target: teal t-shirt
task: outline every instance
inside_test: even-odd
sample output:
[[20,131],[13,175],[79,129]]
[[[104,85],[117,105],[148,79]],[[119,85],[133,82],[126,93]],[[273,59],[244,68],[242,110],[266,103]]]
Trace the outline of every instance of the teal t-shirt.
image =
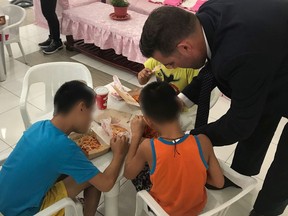
[[86,157],[79,147],[61,131],[57,128],[49,120],[37,122],[33,125],[25,132],[4,164],[0,173],[0,212],[6,216],[33,215],[39,211],[44,197],[48,190],[54,185],[56,180],[61,174],[65,174],[74,178],[77,183],[83,183],[89,180],[100,172]]

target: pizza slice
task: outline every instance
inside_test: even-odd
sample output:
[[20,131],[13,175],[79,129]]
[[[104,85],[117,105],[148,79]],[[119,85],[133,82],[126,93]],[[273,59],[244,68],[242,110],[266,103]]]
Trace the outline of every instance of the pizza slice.
[[96,150],[100,148],[101,146],[101,145],[98,140],[94,137],[90,135],[84,135],[83,137],[79,139],[78,144],[83,151],[88,155],[92,150]]
[[112,135],[113,137],[119,135],[120,135],[120,136],[128,133],[127,129],[125,129],[125,128],[118,125],[115,125],[111,124],[110,127],[111,125]]

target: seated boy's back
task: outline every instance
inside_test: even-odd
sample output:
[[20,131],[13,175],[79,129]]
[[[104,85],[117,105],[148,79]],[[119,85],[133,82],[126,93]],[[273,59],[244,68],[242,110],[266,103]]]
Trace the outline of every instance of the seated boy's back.
[[205,184],[208,183],[217,187],[222,187],[224,183],[224,178],[217,160],[214,154],[210,140],[204,135],[194,136],[182,133],[178,118],[178,114],[180,110],[177,100],[177,96],[173,90],[169,85],[161,83],[152,83],[143,89],[140,98],[140,103],[146,122],[160,133],[160,139],[144,140],[139,146],[143,129],[144,122],[142,117],[136,117],[132,123],[132,139],[130,148],[127,156],[125,168],[125,177],[131,179],[135,178],[141,171],[147,161],[150,168],[150,177],[152,185],[150,192],[155,199],[170,216],[188,216],[198,215],[205,206],[207,197],[206,196]]
[[[42,200],[46,193],[56,181],[60,174],[65,174],[73,177],[78,183],[86,182],[99,173],[99,171],[86,157],[79,147],[62,132],[53,125],[50,120],[39,122],[31,126],[24,134],[17,144],[15,148],[3,166],[0,175],[0,205],[4,215],[16,215],[20,213],[31,215],[37,213],[41,204]],[[10,209],[6,213],[5,209]]]
[[[109,191],[113,186],[117,178],[127,151],[128,145],[128,140],[123,137],[114,137],[110,142],[113,153],[113,159],[105,171],[101,173],[84,154],[79,146],[67,136],[72,132],[83,133],[87,132],[93,119],[93,115],[95,103],[95,92],[84,83],[80,81],[71,81],[62,85],[57,91],[54,98],[54,115],[52,120],[41,121],[34,124],[25,132],[8,158],[3,165],[0,171],[0,213],[6,216],[28,216],[33,215],[62,199],[68,197],[74,199],[80,192],[84,191],[84,216],[95,215],[101,194],[101,191]],[[56,180],[63,174],[69,176],[60,181]],[[56,214],[59,216],[65,215],[63,209]]]

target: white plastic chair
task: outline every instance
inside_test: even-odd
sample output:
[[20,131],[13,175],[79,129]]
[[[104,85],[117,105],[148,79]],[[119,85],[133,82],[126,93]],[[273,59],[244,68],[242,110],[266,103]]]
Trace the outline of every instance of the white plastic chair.
[[[18,43],[18,45],[23,56],[25,63],[27,63],[25,54],[20,39],[20,35],[19,28],[26,16],[26,11],[22,8],[18,6],[14,5],[8,5],[1,8],[1,9],[5,15],[9,16],[9,18],[8,25],[1,30],[0,33],[2,36],[1,44],[2,43],[7,46],[6,47],[9,55],[11,57],[13,56],[11,47],[10,43]],[[2,63],[4,66],[5,73],[6,75],[6,70],[4,53],[1,53],[2,57]],[[9,34],[9,36],[8,41],[7,39],[6,41],[5,34]]]
[[[68,198],[64,198],[60,200],[47,208],[36,214],[35,216],[51,216],[55,213],[64,208],[65,210],[65,215],[70,216],[83,216],[83,210],[82,205],[78,202],[74,202],[72,199]],[[8,157],[10,153],[5,153],[7,154],[0,154],[0,171],[1,169],[3,164]],[[0,216],[4,216],[1,213],[0,211]]]
[[76,80],[80,80],[85,82],[89,87],[93,88],[93,84],[92,79],[90,72],[87,67],[82,64],[78,63],[70,62],[55,62],[51,63],[46,63],[37,65],[30,68],[27,72],[24,78],[23,82],[22,91],[20,99],[20,109],[21,113],[24,123],[26,130],[32,123],[27,111],[27,99],[29,92],[30,87],[34,84],[39,83],[44,83],[45,87],[45,110],[43,111],[43,115],[53,112],[53,99],[56,92],[62,84],[69,81]]
[[[241,187],[241,188],[230,187],[222,190],[207,190],[208,200],[206,207],[203,211],[199,216],[225,216],[230,206],[234,203],[253,190],[257,185],[257,180],[251,177],[245,176],[238,173],[229,167],[223,162],[219,161],[222,169],[225,176],[237,185]],[[153,216],[169,216],[153,198],[148,192],[143,190],[137,193],[136,198],[136,211],[135,216],[140,216],[144,215]],[[152,211],[147,210],[149,206]]]

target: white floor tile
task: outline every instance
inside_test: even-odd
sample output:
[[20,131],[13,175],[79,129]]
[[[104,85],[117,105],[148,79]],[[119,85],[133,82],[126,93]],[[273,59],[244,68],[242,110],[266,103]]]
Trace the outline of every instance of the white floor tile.
[[[0,99],[1,103],[0,108],[0,113],[2,113],[11,109],[19,105],[19,97],[16,96],[5,89],[1,87],[0,88]],[[2,120],[1,123],[2,125]]]
[[280,122],[277,128],[277,130],[276,130],[273,138],[272,141],[274,144],[278,144],[278,142],[282,133],[282,131],[285,125],[288,123],[288,119],[283,117]]
[[[136,202],[135,200],[136,196],[136,192],[135,188],[131,182],[132,181],[128,181],[121,187],[120,191],[119,202],[119,215],[122,216],[134,216],[135,214],[135,210]],[[103,204],[99,206],[98,211],[103,214],[104,214],[104,202]]]
[[13,148],[9,147],[8,148],[0,152],[0,154],[6,154],[4,155],[8,154],[9,155],[13,150]]
[[218,119],[222,117],[228,110],[230,106],[230,101],[223,97],[220,97],[217,102],[212,108],[210,111],[210,116],[214,118],[214,119]]
[[99,61],[93,59],[89,57],[82,54],[78,54],[76,55],[70,58],[72,58],[72,59],[84,64],[85,64],[96,69],[98,69],[104,66],[105,64]]
[[43,110],[41,111],[45,110],[45,94],[43,93],[38,96],[30,99],[28,99],[29,103],[41,110]]
[[0,139],[0,153],[9,148],[10,148],[10,146],[4,142],[4,141]]
[[[274,145],[271,143],[268,150],[265,158],[261,168],[260,172],[256,177],[262,180],[264,180],[268,170],[274,158],[275,153],[277,148],[277,145]],[[234,151],[230,156],[226,162],[228,164],[232,164],[233,157],[234,155]]]
[[277,145],[270,144],[270,146],[267,152],[266,156],[262,165],[260,173],[255,177],[258,177],[260,179],[264,180],[270,166],[273,161],[274,157],[277,147]]
[[[23,78],[19,78],[19,79],[12,80],[4,83],[3,82],[2,87],[11,92],[20,98],[22,90]],[[37,83],[32,85],[31,84],[28,95],[28,100],[31,99],[35,98],[44,94],[45,92],[45,85],[42,83]]]
[[99,66],[99,70],[103,71],[104,72],[113,76],[113,75],[117,75],[120,79],[127,81],[127,80],[131,80],[135,75],[131,74],[131,73],[114,67],[109,65],[105,65],[100,67]]
[[[23,121],[20,113],[20,109],[19,106],[16,107],[8,111],[1,114],[0,115],[0,123],[1,121],[0,130],[0,139],[4,140],[5,142],[11,146],[15,145],[18,141],[19,139],[22,135],[24,131],[25,130]],[[31,119],[34,119],[38,117],[41,112],[40,110],[35,107],[31,105],[28,105],[28,111],[31,116]]]
[[234,151],[235,151],[236,145],[237,144],[235,144],[231,145],[218,147],[214,147],[214,151],[217,158],[222,160],[222,161],[226,162]]
[[18,61],[12,58],[8,59],[6,59],[7,77],[6,81],[2,82],[0,82],[0,86],[6,83],[7,82],[17,79],[23,79],[23,78],[30,67],[29,66]]
[[46,29],[33,24],[29,24],[31,25],[28,25],[20,27],[20,37],[26,39],[30,39],[34,37],[36,35],[41,35],[46,34],[48,37],[49,31]]
[[[40,48],[38,46],[35,42],[31,42],[31,41],[21,38],[21,42],[23,47],[24,52],[26,55],[34,52],[39,51],[40,53]],[[22,54],[19,48],[18,44],[14,43],[12,44],[11,45],[13,56],[15,58],[23,57],[22,56]]]

